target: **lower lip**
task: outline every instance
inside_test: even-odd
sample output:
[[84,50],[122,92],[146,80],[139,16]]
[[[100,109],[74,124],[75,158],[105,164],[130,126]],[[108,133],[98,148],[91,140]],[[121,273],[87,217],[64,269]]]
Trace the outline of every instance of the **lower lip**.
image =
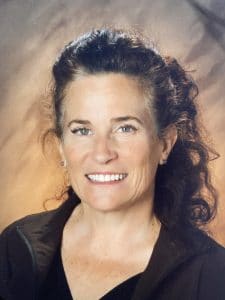
[[121,180],[115,181],[117,180],[113,181],[103,182],[96,181],[92,181],[87,177],[86,177],[88,181],[89,182],[95,185],[115,185],[123,182],[127,177],[127,176]]

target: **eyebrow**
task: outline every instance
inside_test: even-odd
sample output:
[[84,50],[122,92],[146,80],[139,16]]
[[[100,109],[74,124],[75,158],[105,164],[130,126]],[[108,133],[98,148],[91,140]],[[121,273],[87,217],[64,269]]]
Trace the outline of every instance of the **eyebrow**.
[[75,119],[71,120],[68,124],[68,126],[69,128],[72,123],[76,123],[86,125],[91,123],[87,120]]
[[132,120],[136,120],[139,124],[143,125],[143,122],[138,118],[134,116],[129,116],[129,115],[127,116],[123,116],[115,118],[112,118],[111,121],[116,122],[127,121]]
[[[124,116],[113,118],[112,117],[111,122],[119,122],[133,120],[137,121],[139,124],[143,125],[143,122],[138,118],[134,116],[131,116],[127,115],[129,116]],[[87,120],[79,119],[75,119],[71,120],[68,124],[68,126],[69,128],[72,123],[76,123],[80,124],[87,125],[91,124],[91,122]]]

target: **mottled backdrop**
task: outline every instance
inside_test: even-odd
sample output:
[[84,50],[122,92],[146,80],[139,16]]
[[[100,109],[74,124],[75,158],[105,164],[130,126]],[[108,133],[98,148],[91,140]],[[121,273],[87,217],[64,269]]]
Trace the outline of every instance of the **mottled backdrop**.
[[[0,0],[0,85],[1,95],[0,126],[1,130],[0,139],[0,197],[1,201],[0,224],[1,229],[14,220],[27,214],[43,210],[43,201],[54,196],[62,187],[62,176],[58,156],[49,147],[44,157],[40,144],[40,135],[46,124],[43,108],[44,104],[49,98],[49,91],[51,84],[51,65],[63,45],[79,34],[94,27],[105,25],[115,25],[119,27],[125,27],[134,26],[151,36],[163,53],[177,57],[185,65],[187,70],[191,70],[199,85],[202,118],[221,157],[212,164],[214,179],[220,193],[220,203],[218,215],[211,228],[216,239],[221,243],[225,244],[225,120],[225,77],[225,0],[219,0],[182,0],[122,0],[25,0]],[[53,200],[48,202],[48,206],[53,207],[59,203]]]

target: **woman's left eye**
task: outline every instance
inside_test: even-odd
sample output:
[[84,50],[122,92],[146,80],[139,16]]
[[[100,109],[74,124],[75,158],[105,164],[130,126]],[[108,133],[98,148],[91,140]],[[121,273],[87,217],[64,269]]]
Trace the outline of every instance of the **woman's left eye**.
[[121,132],[123,132],[128,133],[137,131],[137,128],[133,127],[135,126],[129,125],[124,125],[120,127],[119,127],[118,131]]

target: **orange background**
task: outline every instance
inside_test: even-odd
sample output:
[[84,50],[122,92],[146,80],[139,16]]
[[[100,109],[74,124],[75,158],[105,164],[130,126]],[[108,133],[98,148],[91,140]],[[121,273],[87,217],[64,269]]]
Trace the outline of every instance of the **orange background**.
[[[225,66],[225,30],[224,19],[225,3],[219,0],[198,1],[200,8],[194,1],[166,0],[152,1],[136,0],[78,0],[56,1],[13,0],[5,1],[1,0],[0,5],[0,81],[1,99],[0,122],[1,129],[0,142],[0,197],[1,201],[0,220],[0,230],[13,221],[25,215],[43,210],[43,204],[44,200],[55,195],[62,187],[62,177],[59,156],[52,150],[43,155],[39,139],[41,132],[45,127],[46,123],[43,111],[43,104],[49,97],[49,90],[51,79],[51,67],[61,48],[69,41],[79,34],[98,26],[107,25],[115,25],[119,27],[135,26],[149,35],[153,39],[164,54],[176,57],[189,70],[193,70],[193,75],[199,85],[200,91],[199,101],[201,105],[202,118],[213,140],[215,147],[221,156],[217,161],[212,163],[213,177],[220,194],[220,201],[218,215],[211,226],[215,238],[225,245],[225,151],[225,86],[224,82]],[[54,207],[60,203],[53,200],[48,202],[49,207]]]

